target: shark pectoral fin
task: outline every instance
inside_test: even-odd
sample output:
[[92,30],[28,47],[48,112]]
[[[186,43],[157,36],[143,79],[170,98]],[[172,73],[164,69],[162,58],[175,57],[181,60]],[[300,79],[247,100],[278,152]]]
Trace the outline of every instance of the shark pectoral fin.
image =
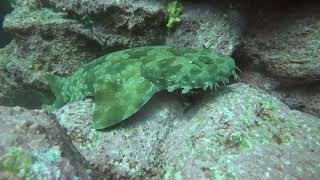
[[129,79],[131,80],[126,79],[120,82],[118,81],[111,81],[100,83],[98,83],[95,94],[95,108],[93,118],[93,127],[96,129],[101,129],[109,127],[114,125],[129,117],[139,110],[152,96],[152,95],[158,91],[156,87],[150,82],[142,77],[133,77]]

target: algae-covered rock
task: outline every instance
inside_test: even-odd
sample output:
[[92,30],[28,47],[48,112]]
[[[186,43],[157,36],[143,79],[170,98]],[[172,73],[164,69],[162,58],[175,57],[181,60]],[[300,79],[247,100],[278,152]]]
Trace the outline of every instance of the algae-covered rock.
[[306,2],[304,3],[291,4],[289,9],[287,7],[287,3],[285,7],[275,4],[269,7],[261,7],[249,16],[248,31],[244,45],[247,56],[263,63],[265,68],[269,73],[283,81],[293,81],[312,82],[319,81],[320,75],[320,25],[319,2]]
[[243,73],[240,74],[242,82],[256,85],[277,96],[291,108],[312,114],[320,117],[320,86],[319,82],[320,76],[320,50],[319,41],[320,36],[319,32],[320,18],[318,10],[320,6],[319,2],[313,1],[299,1],[293,2],[285,0],[275,3],[271,1],[253,2],[246,8],[246,18],[247,23],[242,46],[235,53],[238,64]]
[[19,107],[12,107],[12,108],[0,106],[0,137],[0,179],[42,179],[87,178],[91,175],[92,177],[92,172],[88,171],[82,163],[76,161],[81,161],[81,156],[77,156],[77,152],[73,150],[73,146],[69,143],[68,138],[57,123],[52,115],[41,111],[29,110]]
[[230,3],[204,2],[199,2],[195,3],[186,1],[183,1],[184,8],[180,17],[179,16],[180,22],[176,26],[173,31],[170,32],[167,38],[167,44],[177,46],[185,46],[201,48],[212,48],[223,54],[231,55],[241,42],[241,33],[243,30],[243,26],[244,20],[240,12],[240,9],[236,7],[232,7]]
[[1,158],[0,165],[0,170],[4,170],[12,173],[13,175],[25,177],[29,175],[29,172],[31,168],[32,162],[32,156],[26,153],[20,148],[14,147],[10,147],[9,149],[8,147],[8,152]]
[[88,25],[91,32],[83,35],[98,42],[102,46],[107,49],[120,49],[124,47],[134,47],[155,44],[163,44],[166,31],[166,16],[164,3],[160,1],[130,0],[100,0],[94,1],[80,0],[71,0],[67,1],[59,0],[49,0],[50,7],[57,9],[62,12],[67,12],[68,14],[72,14],[73,18],[78,19],[83,23]]
[[27,67],[23,67],[23,59],[17,56],[17,44],[13,41],[5,47],[0,50],[0,104],[6,106],[22,106],[28,108],[40,108],[42,104],[50,104],[52,100],[52,96],[50,92],[44,91],[45,87],[45,83],[39,81],[39,77],[41,73],[37,72],[33,72]]
[[12,77],[14,75],[12,75],[6,71],[6,65],[15,55],[16,48],[16,44],[13,42],[10,43],[10,44],[0,50],[0,85],[1,83],[0,90],[0,100],[1,104],[6,104],[3,102],[8,102],[7,96],[8,97],[10,97],[10,92],[14,87],[18,87],[18,85]]
[[8,31],[16,35],[14,38],[16,45],[15,58],[10,59],[10,64],[6,65],[8,70],[11,74],[20,74],[21,78],[27,84],[32,84],[41,82],[40,77],[43,72],[53,71],[59,74],[69,74],[75,71],[75,69],[88,62],[98,54],[100,50],[99,46],[86,38],[76,33],[76,30],[72,29],[81,26],[81,24],[75,20],[66,18],[67,13],[56,12],[51,9],[46,8],[32,9],[24,7],[17,7],[13,12],[6,17],[4,24],[4,28]]
[[83,102],[73,103],[62,108],[55,113],[62,126],[66,128],[67,133],[70,137],[73,143],[85,158],[91,166],[97,168],[107,179],[132,178],[148,178],[155,177],[159,178],[163,175],[157,169],[157,156],[162,150],[162,144],[169,132],[174,122],[181,117],[184,111],[183,101],[179,98],[166,93],[160,93],[150,101],[136,114],[132,117],[116,126],[102,131],[96,131],[92,126],[92,117],[94,105],[90,99]]
[[253,85],[258,87],[277,97],[291,108],[297,110],[301,111],[320,117],[320,84],[314,83],[310,83],[294,84],[290,85],[279,82],[277,78],[269,76],[267,74],[255,70],[251,71],[245,71],[240,74],[241,82]]
[[191,118],[183,118],[173,129],[167,137],[163,147],[164,151],[159,157],[163,163],[166,170],[165,177],[172,178],[179,176],[183,178],[194,179],[217,179],[221,178],[228,179],[274,179],[293,178],[312,179],[319,176],[319,172],[320,152],[319,145],[320,137],[318,132],[320,127],[319,119],[297,111],[292,111],[285,105],[275,98],[258,89],[249,86],[244,84],[235,84],[230,86],[210,97],[208,97],[198,106],[189,111]]
[[57,118],[70,136],[74,145],[90,164],[109,177],[145,178],[152,177],[172,179],[177,178],[187,179],[244,178],[260,178],[264,179],[271,178],[303,178],[311,179],[318,176],[320,159],[319,136],[320,122],[318,118],[296,111],[291,110],[277,99],[258,89],[245,84],[235,84],[206,95],[203,99],[190,106],[190,101],[175,98],[171,95],[165,94],[159,94],[146,104],[143,109],[127,121],[123,122],[116,126],[102,131],[95,131],[91,124],[93,109],[93,105],[90,100],[67,105],[56,112]]
[[[43,73],[52,72],[64,75],[72,73],[79,67],[95,57],[100,50],[95,44],[66,29],[66,27],[81,25],[73,20],[65,19],[63,13],[57,13],[49,9],[44,8],[38,9],[30,9],[26,7],[17,6],[13,12],[7,16],[4,25],[5,29],[15,35],[12,42],[0,51],[0,77],[1,81],[0,94],[0,104],[10,106],[18,105],[30,108],[40,108],[41,104],[45,104],[41,99],[46,99],[47,92],[47,83],[43,77]],[[28,100],[21,97],[29,96]]]

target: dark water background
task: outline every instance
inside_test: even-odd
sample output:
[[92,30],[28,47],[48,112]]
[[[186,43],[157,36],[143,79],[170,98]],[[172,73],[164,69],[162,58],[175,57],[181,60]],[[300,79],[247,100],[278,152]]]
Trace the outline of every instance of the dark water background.
[[7,0],[0,0],[0,31],[0,48],[4,47],[4,46],[10,42],[11,38],[10,34],[6,33],[2,27],[5,15],[11,12],[12,10],[12,8],[9,1]]

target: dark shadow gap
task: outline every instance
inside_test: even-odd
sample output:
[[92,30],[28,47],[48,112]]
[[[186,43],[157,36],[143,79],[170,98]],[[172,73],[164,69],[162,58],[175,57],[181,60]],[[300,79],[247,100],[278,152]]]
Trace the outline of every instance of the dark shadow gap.
[[4,31],[3,26],[3,22],[5,18],[5,16],[13,10],[13,9],[9,0],[1,0],[0,3],[0,48],[2,48],[9,43],[12,39],[11,35],[8,33]]

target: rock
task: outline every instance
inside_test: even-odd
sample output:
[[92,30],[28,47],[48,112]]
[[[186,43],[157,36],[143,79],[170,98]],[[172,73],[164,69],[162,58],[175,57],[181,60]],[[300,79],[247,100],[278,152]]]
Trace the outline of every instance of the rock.
[[265,7],[261,6],[255,11],[248,12],[248,25],[244,45],[244,50],[248,57],[257,60],[262,63],[266,70],[273,76],[286,83],[307,82],[318,82],[320,78],[320,26],[319,3],[315,2],[294,3],[288,2],[285,4],[275,4]]
[[3,179],[26,179],[60,179],[87,178],[94,175],[93,173],[86,169],[81,162],[81,156],[76,156],[80,154],[74,150],[74,148],[67,139],[68,138],[55,119],[53,115],[36,110],[29,110],[19,107],[12,107],[12,108],[0,106],[0,137],[0,178]]
[[255,179],[259,177],[263,179],[271,178],[275,179],[290,178],[312,179],[319,176],[320,150],[320,138],[319,134],[320,124],[320,119],[297,111],[291,110],[276,98],[259,89],[243,84],[235,84],[208,94],[190,106],[185,106],[186,101],[165,93],[157,94],[144,108],[131,118],[116,126],[100,131],[95,131],[91,126],[93,107],[91,100],[70,104],[55,112],[57,118],[66,130],[74,145],[90,165],[109,178],[157,178],[208,179],[221,177],[226,178]]
[[121,49],[127,47],[133,47],[154,44],[163,44],[166,31],[165,22],[166,24],[166,16],[164,4],[160,1],[129,0],[100,0],[96,1],[78,0],[71,0],[67,1],[59,0],[48,0],[51,8],[52,7],[62,12],[66,12],[73,15],[73,18],[80,19],[81,22],[90,26],[91,33],[84,35],[96,41],[106,49]]
[[257,86],[278,97],[290,107],[299,110],[315,115],[319,117],[320,108],[319,91],[320,53],[320,49],[317,44],[320,36],[318,29],[320,24],[318,9],[319,3],[310,1],[298,2],[293,3],[287,0],[275,3],[270,1],[266,1],[248,4],[245,10],[247,23],[243,39],[244,41],[240,48],[238,48],[234,54],[238,66],[242,71],[240,78],[242,82]]
[[14,34],[14,42],[16,45],[14,56],[10,59],[8,59],[5,65],[6,70],[11,74],[17,76],[13,81],[21,79],[24,84],[31,85],[38,88],[43,88],[46,83],[42,77],[43,73],[50,72],[54,72],[61,75],[69,74],[73,72],[82,65],[87,63],[101,53],[101,49],[98,44],[87,38],[79,34],[76,29],[84,26],[75,20],[67,18],[65,13],[54,12],[53,10],[47,8],[33,9],[32,10],[25,7],[17,7],[12,13],[7,16],[3,25],[5,30],[13,34]]
[[7,100],[5,101],[3,100],[10,96],[8,96],[8,95],[13,87],[17,87],[18,85],[14,80],[13,82],[10,76],[13,76],[7,73],[6,72],[5,65],[12,56],[14,56],[15,44],[11,43],[4,48],[0,49],[0,85],[1,83],[0,90],[0,101],[2,106]]
[[280,88],[274,94],[280,97],[283,102],[287,104],[291,107],[298,110],[320,117],[320,85],[314,84],[307,84],[303,87],[299,86],[292,86]]
[[165,177],[169,178],[180,177],[183,179],[230,179],[234,178],[238,179],[277,179],[290,178],[313,179],[320,175],[319,172],[320,153],[319,144],[320,137],[318,132],[320,127],[319,119],[300,112],[291,110],[277,99],[260,90],[244,84],[234,84],[206,99],[197,107],[190,111],[190,118],[181,119],[179,124],[175,126],[166,139],[163,146],[164,151],[159,157],[163,163],[166,170]]
[[30,68],[27,64],[34,60],[19,58],[17,55],[17,44],[13,41],[4,48],[0,49],[0,105],[7,106],[22,106],[30,109],[41,108],[41,105],[46,104],[51,104],[53,98],[52,94],[46,89],[46,82],[42,76],[44,72],[36,72],[35,68]]
[[213,48],[220,52],[224,54],[231,55],[240,43],[241,38],[241,34],[244,21],[240,13],[239,9],[229,6],[231,4],[215,3],[207,3],[199,2],[195,3],[189,2],[184,2],[183,4],[184,8],[181,17],[180,15],[181,22],[177,24],[175,29],[169,35],[167,39],[167,44],[177,46],[184,46],[200,48],[206,47],[207,48]]
[[[66,28],[71,27],[82,26],[76,20],[66,19],[63,13],[57,13],[49,9],[44,8],[38,9],[30,9],[24,6],[20,7],[18,6],[11,14],[7,16],[4,25],[5,29],[14,35],[14,40],[8,45],[0,51],[0,70],[1,72],[0,77],[2,85],[0,88],[0,103],[3,105],[19,105],[31,108],[39,108],[43,102],[40,102],[35,105],[26,105],[33,101],[23,102],[17,102],[17,97],[23,97],[29,94],[30,91],[42,93],[48,92],[47,83],[43,76],[45,73],[52,72],[62,75],[70,74],[82,65],[95,58],[97,54],[101,49],[95,43]],[[32,98],[36,100],[42,98],[38,96],[37,98]]]
[[287,104],[290,108],[301,111],[320,117],[320,85],[313,83],[306,83],[294,85],[287,85],[283,84],[273,77],[268,76],[266,73],[263,73],[252,70],[248,70],[241,73],[240,76],[241,82],[253,85],[260,88],[277,97],[283,102]]
[[97,168],[101,174],[108,179],[123,179],[147,178],[156,177],[160,179],[161,175],[157,169],[157,155],[162,149],[162,144],[169,132],[174,122],[181,117],[184,110],[183,105],[179,99],[171,95],[160,93],[144,106],[137,114],[120,124],[102,131],[97,131],[91,127],[93,108],[93,103],[89,100],[83,102],[70,104],[65,106],[55,113],[62,126],[66,128],[67,133],[70,137],[73,143],[89,163],[91,167]]

